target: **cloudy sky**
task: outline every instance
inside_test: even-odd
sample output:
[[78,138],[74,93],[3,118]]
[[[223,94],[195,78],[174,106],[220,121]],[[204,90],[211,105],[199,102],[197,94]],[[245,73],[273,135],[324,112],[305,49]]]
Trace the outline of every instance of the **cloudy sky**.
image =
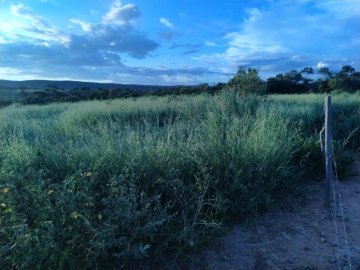
[[0,79],[24,80],[33,79],[79,80],[124,83],[173,85],[223,82],[228,81],[240,65],[259,69],[263,78],[294,69],[301,69],[307,66],[315,68],[325,66],[335,70],[346,64],[350,64],[358,70],[360,66],[360,0],[166,0],[131,0],[127,1],[113,0],[0,0]]

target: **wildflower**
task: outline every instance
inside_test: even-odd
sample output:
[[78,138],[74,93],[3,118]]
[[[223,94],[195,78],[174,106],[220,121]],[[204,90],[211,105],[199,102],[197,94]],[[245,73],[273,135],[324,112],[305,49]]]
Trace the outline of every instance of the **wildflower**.
[[3,193],[7,193],[9,190],[10,189],[6,187],[2,189],[1,192]]
[[77,220],[77,219],[79,215],[78,213],[74,211],[74,213],[73,211],[70,215],[70,218],[73,219]]

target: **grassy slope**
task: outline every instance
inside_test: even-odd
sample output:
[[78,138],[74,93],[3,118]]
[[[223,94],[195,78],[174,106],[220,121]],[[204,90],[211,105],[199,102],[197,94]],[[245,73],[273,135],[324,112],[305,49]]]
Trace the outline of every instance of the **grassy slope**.
[[[229,92],[213,96],[146,97],[134,99],[86,102],[40,106],[12,106],[0,110],[0,268],[57,268],[96,267],[107,268],[130,265],[146,257],[159,258],[164,254],[176,254],[195,249],[224,226],[226,222],[243,220],[255,213],[264,210],[270,205],[275,195],[288,190],[294,181],[305,174],[316,175],[322,167],[317,134],[322,126],[322,95],[276,96],[266,99],[251,97],[244,100]],[[347,136],[360,125],[360,94],[334,96],[335,147],[340,154],[344,143],[358,149],[359,132],[354,132],[348,141]]]

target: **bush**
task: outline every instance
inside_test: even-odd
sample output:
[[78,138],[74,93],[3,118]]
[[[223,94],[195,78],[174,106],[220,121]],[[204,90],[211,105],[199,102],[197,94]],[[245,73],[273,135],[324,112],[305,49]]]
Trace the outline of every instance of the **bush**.
[[[310,178],[319,172],[310,167],[320,163],[320,152],[316,136],[322,124],[322,95],[274,96],[268,99],[256,96],[239,97],[234,91],[225,91],[215,95],[148,97],[107,101],[97,101],[36,106],[7,107],[2,109],[0,125],[0,269],[55,269],[98,268],[104,269],[123,268],[141,268],[144,264],[158,268],[160,263],[173,262],[179,255],[194,252],[215,235],[221,233],[229,222],[246,220],[250,217],[269,208],[276,197],[289,191],[296,180],[303,176]],[[349,148],[359,143],[359,133],[349,136],[360,120],[358,96],[340,94],[334,98],[334,136],[339,154],[345,141]]]
[[258,94],[262,94],[264,93],[266,88],[265,84],[260,78],[258,74],[258,70],[241,66],[238,70],[235,76],[229,81],[228,85],[233,89],[239,94],[241,95]]

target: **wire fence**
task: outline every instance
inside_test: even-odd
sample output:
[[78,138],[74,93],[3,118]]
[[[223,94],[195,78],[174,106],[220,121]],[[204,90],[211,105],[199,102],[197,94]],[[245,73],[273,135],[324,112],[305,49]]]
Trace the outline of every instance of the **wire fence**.
[[[325,121],[324,126],[320,133],[321,150],[325,158],[326,181],[326,187],[327,201],[330,207],[332,221],[334,228],[335,237],[334,252],[334,258],[336,263],[337,269],[342,270],[346,269],[351,270],[353,269],[352,265],[349,241],[346,225],[345,223],[346,219],[344,214],[344,210],[341,190],[339,185],[338,168],[332,145],[331,118],[331,96],[325,95],[325,104],[324,108],[325,114]],[[325,141],[323,138],[325,133]]]
[[[349,240],[347,232],[346,224],[345,223],[346,219],[344,213],[344,208],[343,206],[341,189],[339,184],[339,180],[337,167],[335,155],[333,153],[334,169],[334,179],[332,188],[332,192],[333,196],[331,208],[333,224],[334,224],[334,228],[336,240],[337,250],[336,258],[338,269],[340,270],[347,266],[349,270],[353,269],[352,268],[352,264],[351,260]],[[344,241],[340,241],[340,237],[342,240]]]

